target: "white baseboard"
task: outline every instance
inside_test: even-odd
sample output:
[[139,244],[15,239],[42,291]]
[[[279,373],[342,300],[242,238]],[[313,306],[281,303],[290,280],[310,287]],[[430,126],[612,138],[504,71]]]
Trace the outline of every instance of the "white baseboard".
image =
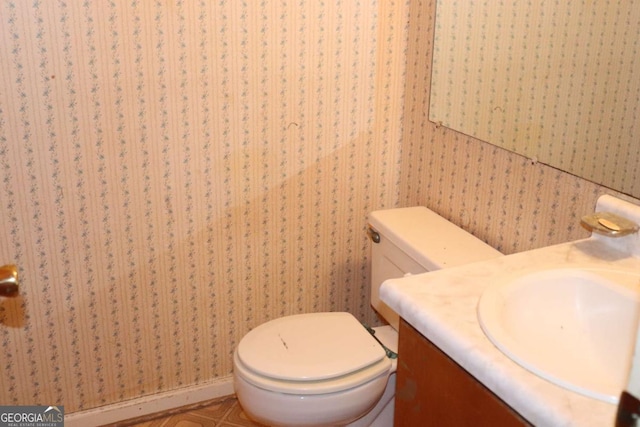
[[164,411],[221,397],[234,394],[232,375],[206,383],[134,399],[80,412],[75,412],[65,416],[65,427],[94,427]]

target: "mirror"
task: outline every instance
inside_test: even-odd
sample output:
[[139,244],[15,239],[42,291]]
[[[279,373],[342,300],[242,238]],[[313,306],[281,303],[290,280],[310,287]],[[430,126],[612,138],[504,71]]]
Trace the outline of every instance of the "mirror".
[[429,119],[434,122],[632,196],[640,198],[640,45],[640,3],[628,0],[547,2],[478,2],[471,0],[446,1],[438,0],[435,33]]

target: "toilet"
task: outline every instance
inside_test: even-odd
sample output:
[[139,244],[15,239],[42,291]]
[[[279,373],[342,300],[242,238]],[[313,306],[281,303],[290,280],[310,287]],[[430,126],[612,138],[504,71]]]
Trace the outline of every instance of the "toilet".
[[372,241],[371,304],[387,325],[367,329],[352,315],[346,312],[312,313],[286,316],[269,321],[255,328],[244,336],[234,352],[234,386],[237,398],[246,414],[255,421],[270,426],[314,426],[391,427],[393,423],[396,359],[399,316],[379,299],[379,287],[387,279],[422,273],[497,257],[501,253],[425,207],[412,207],[375,211],[370,214],[368,233]]

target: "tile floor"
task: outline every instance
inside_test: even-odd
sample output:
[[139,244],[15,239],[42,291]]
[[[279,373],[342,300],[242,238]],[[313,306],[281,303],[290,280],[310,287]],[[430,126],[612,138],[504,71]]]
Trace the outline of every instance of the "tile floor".
[[262,425],[252,421],[245,415],[234,396],[228,396],[186,407],[178,408],[167,413],[153,414],[132,420],[128,420],[109,425],[103,427],[262,427]]

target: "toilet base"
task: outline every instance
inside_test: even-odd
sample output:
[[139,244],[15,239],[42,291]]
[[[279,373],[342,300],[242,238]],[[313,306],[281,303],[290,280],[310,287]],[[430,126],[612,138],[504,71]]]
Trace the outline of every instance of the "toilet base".
[[339,426],[347,425],[375,407],[384,393],[389,377],[388,373],[375,378],[367,383],[353,389],[340,392],[321,395],[292,395],[264,390],[249,383],[234,373],[234,384],[237,397],[245,413],[251,418],[266,425],[288,427],[304,427]]
[[382,397],[380,399],[374,408],[370,410],[367,414],[347,425],[346,427],[393,427],[394,415],[394,403],[396,380],[396,374],[394,371],[389,377],[388,382]]

